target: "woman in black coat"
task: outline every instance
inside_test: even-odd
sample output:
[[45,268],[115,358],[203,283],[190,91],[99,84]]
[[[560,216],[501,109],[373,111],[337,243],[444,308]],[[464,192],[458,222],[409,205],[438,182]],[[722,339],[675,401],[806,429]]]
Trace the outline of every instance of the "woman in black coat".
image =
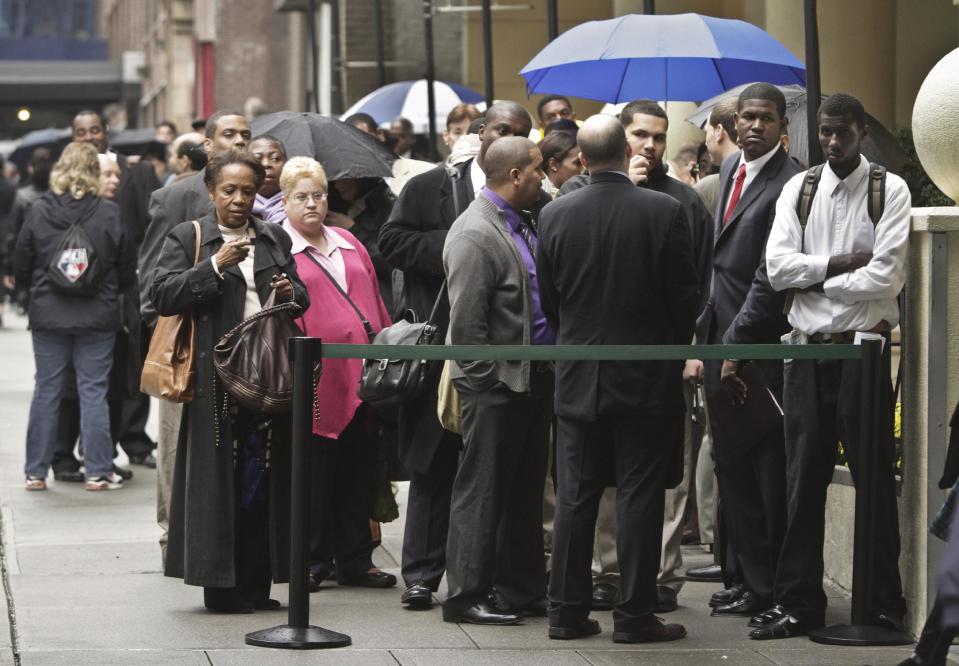
[[195,326],[195,378],[193,402],[185,404],[177,454],[169,521],[169,539],[164,574],[204,588],[205,607],[214,612],[248,612],[279,607],[279,603],[269,598],[271,579],[280,582],[288,580],[288,489],[285,482],[289,464],[289,431],[284,419],[273,420],[230,404],[213,368],[213,348],[219,339],[242,320],[260,310],[274,291],[278,302],[294,300],[305,309],[310,303],[290,252],[292,242],[279,225],[268,224],[250,215],[254,200],[265,174],[259,162],[246,153],[231,151],[210,160],[204,177],[216,212],[198,220],[201,234],[199,260],[194,266],[195,228],[190,220],[177,225],[165,240],[149,296],[162,317],[190,312]]

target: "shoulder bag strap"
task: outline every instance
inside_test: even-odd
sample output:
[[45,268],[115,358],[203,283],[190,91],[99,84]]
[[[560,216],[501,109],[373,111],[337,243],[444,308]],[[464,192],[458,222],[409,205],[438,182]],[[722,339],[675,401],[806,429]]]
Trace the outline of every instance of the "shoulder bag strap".
[[371,342],[375,336],[375,333],[371,324],[336,280],[330,273],[312,254],[309,248],[303,251],[309,259],[320,268],[337,290],[350,305],[361,321],[368,337]]
[[199,263],[201,242],[201,232],[199,222],[193,219],[192,223],[194,227],[195,233],[195,250],[194,267]]
[[450,180],[454,204],[454,219],[459,217],[459,216],[463,211],[459,189],[460,174],[458,170],[455,166],[450,165],[445,168]]

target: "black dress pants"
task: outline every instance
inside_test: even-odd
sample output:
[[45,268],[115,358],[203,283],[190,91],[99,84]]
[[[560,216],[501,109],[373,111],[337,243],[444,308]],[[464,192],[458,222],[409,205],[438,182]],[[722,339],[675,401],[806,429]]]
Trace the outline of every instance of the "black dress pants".
[[776,601],[774,592],[777,568],[786,526],[785,453],[782,429],[777,429],[748,451],[738,454],[715,422],[713,426],[714,447],[717,462],[716,469],[728,537],[731,543],[742,581],[761,603],[771,607]]
[[314,436],[310,458],[312,473],[311,502],[310,571],[326,576],[335,568],[338,580],[346,581],[360,577],[373,567],[372,554],[374,546],[370,529],[370,518],[375,497],[376,471],[374,430],[368,419],[368,408],[362,405],[337,440]]
[[552,566],[549,584],[549,622],[551,626],[576,626],[588,617],[591,607],[592,590],[591,567],[594,533],[600,498],[611,478],[617,486],[617,555],[620,566],[620,597],[613,611],[614,631],[637,631],[647,622],[657,602],[657,577],[660,563],[664,510],[665,479],[672,446],[676,445],[668,415],[654,417],[617,415],[603,416],[594,422],[558,417],[556,445],[557,494],[553,541]]
[[453,433],[445,433],[436,449],[432,462],[426,473],[421,473],[411,469],[402,552],[402,575],[407,586],[420,581],[436,591],[446,570],[446,548],[450,517],[450,507],[453,484],[456,475],[461,445],[461,437]]
[[535,363],[531,378],[533,389],[531,394],[516,393],[499,384],[487,391],[477,391],[464,379],[455,379],[454,384],[461,397],[464,454],[453,485],[447,546],[447,579],[449,591],[443,610],[444,618],[451,618],[485,599],[494,585],[504,608],[520,608],[545,597],[545,558],[542,546],[542,500],[545,486],[549,433],[552,416],[552,372],[536,372]]
[[876,607],[869,610],[905,613],[905,607],[898,565],[900,542],[894,472],[893,412],[889,344],[882,354],[880,398],[877,408],[881,417],[878,437],[873,441],[862,441],[860,435],[860,360],[830,361],[794,360],[786,363],[784,397],[787,473],[788,522],[779,567],[778,601],[792,614],[814,624],[823,623],[827,601],[823,586],[823,556],[826,495],[836,462],[837,442],[842,442],[854,482],[858,482],[860,453],[865,446],[875,447],[877,454],[877,541],[871,545],[875,554],[875,578],[871,582]]

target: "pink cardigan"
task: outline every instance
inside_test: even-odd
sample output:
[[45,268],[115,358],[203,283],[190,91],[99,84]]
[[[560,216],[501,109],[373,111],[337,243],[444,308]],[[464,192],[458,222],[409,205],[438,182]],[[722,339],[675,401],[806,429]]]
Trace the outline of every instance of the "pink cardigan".
[[[299,322],[307,336],[322,338],[323,342],[361,344],[368,343],[367,335],[357,314],[327,276],[310,258],[299,252],[294,255],[299,275],[309,294],[311,305]],[[313,433],[326,438],[337,439],[353,418],[362,401],[356,395],[362,368],[361,359],[324,359],[317,394],[320,419],[314,422]],[[354,303],[370,322],[376,332],[389,325],[391,320],[380,295],[376,274],[368,253],[359,240],[345,229],[327,227],[353,245],[354,250],[341,249],[347,277],[347,292]]]

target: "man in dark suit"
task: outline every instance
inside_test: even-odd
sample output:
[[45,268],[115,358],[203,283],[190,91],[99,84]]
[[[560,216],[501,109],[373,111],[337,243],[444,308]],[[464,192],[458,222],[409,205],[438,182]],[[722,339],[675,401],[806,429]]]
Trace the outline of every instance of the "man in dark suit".
[[[686,635],[681,625],[665,625],[652,614],[657,602],[656,580],[660,559],[665,489],[676,447],[682,447],[682,362],[623,362],[559,361],[556,370],[555,410],[558,418],[556,459],[557,499],[549,596],[549,637],[560,639],[580,638],[600,632],[598,623],[588,617],[592,594],[590,563],[599,500],[611,476],[617,485],[617,548],[621,571],[619,600],[614,608],[614,642],[672,641]],[[623,127],[614,117],[596,116],[586,121],[578,135],[582,157],[592,176],[589,186],[556,200],[542,212],[537,263],[543,308],[562,345],[645,344],[683,344],[690,340],[700,299],[698,278],[688,225],[680,204],[673,198],[633,186],[627,175],[630,152]]]
[[[505,136],[528,136],[533,123],[527,111],[516,102],[500,102],[491,106],[480,129],[481,147],[479,156],[454,167],[439,167],[414,177],[404,187],[379,235],[379,249],[384,261],[403,272],[403,290],[396,317],[411,309],[421,320],[429,316],[444,280],[442,252],[449,228],[485,185],[486,177],[482,170],[484,154],[496,140]],[[412,607],[428,607],[444,573],[451,491],[462,441],[460,436],[442,429],[436,414],[438,368],[421,398],[403,406],[400,412],[400,457],[411,474],[402,560],[402,572],[407,588],[400,600]],[[434,322],[444,334],[449,320],[449,304],[445,297],[439,303]],[[550,198],[544,193],[532,210],[534,216]]]
[[[145,324],[151,330],[155,327],[158,316],[149,295],[163,243],[170,231],[179,223],[200,218],[213,213],[213,205],[207,188],[203,181],[206,169],[154,192],[149,202],[150,224],[140,248],[138,267],[141,313]],[[159,541],[165,559],[167,531],[167,513],[172,486],[177,441],[182,407],[178,404],[160,400],[157,456],[157,522],[164,531]],[[246,117],[236,111],[222,110],[216,112],[207,120],[204,148],[210,158],[234,148],[243,149],[250,143],[251,131]]]
[[[786,132],[785,99],[777,87],[762,83],[749,86],[740,94],[737,105],[737,131],[743,150],[725,159],[720,172],[721,193],[717,204],[711,294],[697,325],[697,341],[708,344],[776,343],[789,326],[782,312],[784,299],[770,287],[763,259],[767,235],[775,215],[775,205],[783,186],[800,168],[783,150],[780,137]],[[786,522],[785,473],[785,451],[782,427],[776,428],[761,441],[747,449],[726,435],[714,417],[711,421],[720,500],[729,538],[744,585],[738,586],[713,610],[712,615],[757,615],[774,605],[776,573]],[[716,395],[726,387],[729,394],[717,395],[716,400],[741,400],[743,382],[738,378],[739,362],[732,361],[706,363],[704,377],[707,395]],[[758,363],[772,391],[782,400],[782,362],[764,361]]]

